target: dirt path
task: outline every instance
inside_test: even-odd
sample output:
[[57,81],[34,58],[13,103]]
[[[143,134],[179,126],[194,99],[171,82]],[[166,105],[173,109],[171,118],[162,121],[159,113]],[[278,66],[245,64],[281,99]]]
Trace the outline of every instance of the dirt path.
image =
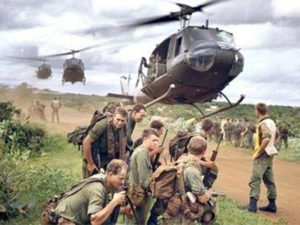
[[[250,178],[252,165],[251,156],[242,150],[231,147],[221,146],[221,150],[218,157],[217,162],[219,169],[219,176],[216,182],[215,189],[220,192],[224,193],[228,197],[238,201],[240,205],[246,205],[248,202],[248,196],[249,190],[248,183]],[[278,206],[278,213],[274,214],[258,212],[277,221],[282,218],[287,221],[289,225],[300,225],[300,215],[298,205],[298,201],[300,201],[300,163],[294,163],[282,161],[275,159],[274,164],[275,181],[277,186],[278,194],[278,198],[277,202]],[[77,125],[87,125],[91,116],[91,112],[80,112],[74,109],[64,107],[61,111],[61,123],[56,123],[46,122],[46,127],[52,132],[59,132],[64,133],[72,131]],[[258,203],[259,206],[263,205],[267,203],[266,192],[264,185],[261,186],[261,199]],[[48,121],[51,121],[51,111],[49,107],[47,107],[46,114]],[[209,149],[215,148],[215,144],[211,143],[209,145]],[[139,136],[136,131],[134,137]],[[139,127],[137,131],[141,130]],[[209,151],[207,155],[211,154]]]

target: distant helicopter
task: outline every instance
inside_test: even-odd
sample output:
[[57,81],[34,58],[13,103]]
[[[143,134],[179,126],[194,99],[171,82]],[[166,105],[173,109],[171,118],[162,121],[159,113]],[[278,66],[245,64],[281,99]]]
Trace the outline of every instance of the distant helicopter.
[[9,56],[9,58],[17,59],[22,60],[40,61],[43,61],[43,64],[39,65],[37,70],[36,71],[36,77],[39,79],[47,79],[51,77],[52,73],[51,65],[44,62],[49,61],[45,58],[35,57],[23,57]]
[[[63,64],[64,73],[63,71],[62,83],[63,85],[67,82],[71,82],[73,84],[77,82],[82,82],[84,85],[86,82],[86,80],[84,72],[84,64],[81,59],[75,57],[74,55],[77,53],[102,46],[103,46],[110,43],[101,43],[103,44],[99,44],[87,47],[77,50],[72,50],[68,52],[60,53],[56,54],[46,55],[34,57],[23,57],[9,56],[9,58],[21,59],[28,60],[45,61],[50,58],[58,57],[68,55],[72,55],[72,58],[68,59],[67,58]],[[48,64],[43,63],[43,64],[38,67],[37,73],[37,77],[40,79],[46,79],[50,77],[52,72],[51,70],[51,66]]]
[[[219,1],[209,1],[209,2],[192,7],[185,4],[175,3],[182,9],[179,11],[169,13],[171,14],[143,20],[128,26],[130,28],[174,21],[181,21],[181,29],[176,33],[169,36],[156,47],[149,58],[149,64],[144,56],[140,63],[136,85],[137,88],[141,79],[143,87],[135,96],[115,94],[110,93],[109,96],[115,97],[126,98],[133,102],[147,103],[146,107],[158,102],[169,104],[189,104],[195,107],[202,113],[203,117],[209,116],[236,106],[243,100],[245,96],[241,95],[240,99],[233,105],[222,91],[243,69],[244,63],[244,57],[235,46],[233,34],[217,28],[212,28],[208,26],[208,19],[205,26],[188,26],[193,13],[203,10],[204,7],[221,2]],[[229,105],[206,115],[194,104],[207,102],[217,98],[219,96],[224,96]],[[147,75],[142,71],[145,66],[148,70]]]

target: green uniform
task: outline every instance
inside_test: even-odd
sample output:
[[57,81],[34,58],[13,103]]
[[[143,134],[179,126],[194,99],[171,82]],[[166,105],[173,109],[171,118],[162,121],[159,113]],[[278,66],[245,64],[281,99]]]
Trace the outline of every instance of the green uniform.
[[[206,189],[202,181],[202,176],[201,167],[197,165],[199,165],[199,163],[189,159],[190,160],[186,161],[184,165],[183,176],[185,192],[191,192],[195,195],[203,195],[206,191]],[[166,212],[164,215],[164,224],[180,225],[184,224],[185,225],[195,224],[196,223],[184,217],[183,213],[181,209],[177,216],[173,217],[169,215]],[[214,220],[210,222],[212,223],[216,220],[217,214],[217,206],[213,207],[213,208],[206,204],[207,205],[203,205],[204,213],[209,212],[215,213],[214,214]]]
[[[276,199],[276,188],[274,180],[273,169],[273,156],[268,156],[265,151],[263,154],[262,154],[257,158],[253,160],[253,164],[252,175],[249,183],[250,189],[250,197],[254,198],[258,201],[260,193],[260,187],[261,181],[262,179],[265,185],[268,190],[268,198],[271,199]],[[256,137],[256,145],[254,151],[254,155],[257,152],[261,143],[263,138],[267,137],[271,137],[271,135],[270,131],[266,125],[264,123],[260,123],[262,124],[257,128]],[[264,120],[263,119],[259,121],[261,122]]]
[[79,225],[90,224],[90,215],[98,212],[104,208],[107,205],[109,197],[109,191],[106,185],[106,178],[103,174],[101,177],[104,182],[93,182],[88,184],[79,191],[73,195],[61,200],[55,210],[58,215]]
[[136,207],[136,213],[139,220],[139,225],[147,224],[145,223],[147,222],[149,215],[150,211],[154,203],[154,201],[150,192],[150,188],[149,186],[150,182],[150,178],[153,172],[151,161],[148,151],[143,145],[142,145],[137,148],[134,151],[131,157],[130,164],[129,184],[137,184],[142,186],[147,193],[144,203],[142,207]]
[[[89,132],[88,135],[94,140],[91,151],[92,157],[94,163],[97,167],[99,169],[102,167],[106,168],[107,164],[114,158],[119,159],[126,160],[126,153],[125,149],[126,145],[126,134],[125,127],[120,129],[121,130],[116,130],[112,124],[111,120],[106,118],[97,122],[94,126]],[[87,161],[83,159],[83,166],[82,170],[83,174],[83,178],[86,178],[90,176],[90,174],[87,170]]]

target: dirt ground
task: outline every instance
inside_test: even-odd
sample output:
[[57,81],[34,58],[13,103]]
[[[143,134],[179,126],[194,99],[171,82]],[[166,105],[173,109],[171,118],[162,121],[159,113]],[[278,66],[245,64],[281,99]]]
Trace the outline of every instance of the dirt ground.
[[[244,150],[231,147],[225,147],[221,145],[220,149],[221,149],[217,159],[217,164],[219,168],[219,176],[216,182],[214,189],[219,192],[223,193],[228,197],[237,201],[241,205],[246,205],[249,199],[248,195],[249,191],[248,183],[251,175],[252,163],[251,156],[243,151]],[[278,208],[278,213],[275,214],[258,212],[274,220],[277,221],[282,218],[290,225],[300,225],[300,212],[298,207],[300,199],[300,163],[287,162],[275,159],[274,164],[275,181],[277,186],[278,194],[278,198],[277,202]],[[61,123],[51,123],[51,111],[49,102],[43,102],[46,106],[46,116],[49,121],[45,123],[50,132],[59,132],[64,133],[72,131],[76,126],[88,124],[92,113],[84,112],[80,112],[74,109],[63,107],[60,111]],[[258,203],[259,207],[267,203],[266,190],[262,183],[261,192],[261,197]],[[210,142],[209,149],[211,150],[216,145]],[[208,156],[212,153],[208,152]],[[168,138],[166,142],[168,143]]]

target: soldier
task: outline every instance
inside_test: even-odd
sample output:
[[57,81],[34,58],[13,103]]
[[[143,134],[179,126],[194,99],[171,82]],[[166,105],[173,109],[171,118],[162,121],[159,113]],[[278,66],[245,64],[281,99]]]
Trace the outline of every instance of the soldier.
[[85,138],[83,142],[83,165],[82,163],[83,178],[86,178],[99,171],[101,167],[105,170],[105,169],[110,160],[115,158],[126,160],[126,127],[125,125],[127,116],[127,112],[123,107],[118,107],[112,117],[107,117],[97,122]]
[[287,125],[284,123],[282,123],[279,128],[279,135],[278,150],[280,150],[282,144],[282,140],[284,142],[286,150],[288,147],[288,133],[289,133]]
[[275,201],[276,197],[276,186],[274,181],[273,168],[273,156],[278,153],[274,145],[276,137],[276,126],[273,120],[268,117],[267,112],[267,108],[266,104],[262,103],[258,103],[255,107],[255,113],[259,120],[259,123],[257,127],[256,138],[254,150],[253,155],[253,166],[251,179],[249,183],[250,189],[250,201],[246,209],[251,212],[257,212],[257,202],[259,198],[261,181],[262,179],[268,191],[268,195],[269,203],[266,207],[259,207],[260,210],[269,212],[276,213],[277,209]]
[[[195,220],[199,220],[203,224],[213,224],[217,217],[216,208],[216,200],[212,196],[212,192],[206,189],[202,181],[202,175],[201,168],[199,165],[199,160],[204,156],[207,146],[207,141],[202,137],[199,136],[191,138],[191,139],[188,145],[188,155],[182,155],[177,161],[178,164],[182,166],[183,170],[179,178],[179,182],[183,185],[183,193],[191,193],[194,199],[194,204],[191,199],[188,199],[189,203],[184,202],[179,212],[176,216],[171,216],[166,212],[164,215],[164,224],[182,224],[186,225],[195,224]],[[193,209],[190,207],[193,203]]]
[[232,141],[235,147],[239,147],[241,143],[241,135],[243,127],[242,121],[241,120],[237,120],[239,121],[234,125],[232,133]]
[[43,104],[42,104],[38,101],[36,101],[36,103],[35,110],[40,120],[41,119],[42,121],[46,121],[45,110],[46,106]]
[[114,192],[120,188],[123,183],[126,176],[127,165],[124,161],[120,160],[114,159],[107,165],[107,169],[104,175],[98,174],[93,176],[93,178],[99,178],[100,182],[90,182],[86,184],[83,188],[74,194],[60,200],[55,210],[55,212],[59,218],[58,221],[58,225],[93,224],[111,224],[108,219],[112,213],[115,207],[123,203],[125,199],[125,192],[115,193],[111,201],[108,200],[109,193]]
[[[157,130],[157,131],[159,135],[160,138],[163,133],[163,129],[164,125],[161,121],[157,120],[153,120],[150,124],[150,128],[152,128],[156,130]],[[133,147],[134,149],[141,145],[143,142],[143,138],[141,137],[139,138],[134,142]]]
[[146,118],[146,109],[144,105],[140,104],[135,104],[137,105],[134,105],[133,109],[129,116],[128,121],[126,125],[127,131],[127,147],[131,152],[133,149],[133,145],[132,136],[136,123],[138,123],[142,121],[145,116]]
[[242,139],[242,143],[241,147],[253,149],[253,135],[255,132],[255,127],[245,116],[244,121],[245,119],[245,125],[244,129],[241,134]]
[[213,133],[214,141],[217,142],[218,142],[221,136],[222,132],[220,125],[220,124],[219,122],[215,122],[214,125],[213,129]]
[[59,123],[59,112],[58,112],[61,107],[61,104],[59,100],[55,97],[54,98],[51,103],[52,113],[52,122],[54,122],[56,116],[56,118],[58,123]]
[[[143,139],[143,144],[134,150],[131,158],[130,165],[129,182],[132,189],[132,193],[136,193],[141,192],[146,194],[140,198],[137,203],[132,199],[133,202],[136,206],[136,212],[139,220],[137,224],[142,225],[146,224],[149,216],[150,211],[154,202],[150,190],[150,178],[153,172],[152,164],[151,163],[151,159],[154,155],[162,153],[163,148],[159,146],[159,135],[157,131],[151,128],[143,131],[142,137]],[[151,224],[150,220],[147,224]]]

